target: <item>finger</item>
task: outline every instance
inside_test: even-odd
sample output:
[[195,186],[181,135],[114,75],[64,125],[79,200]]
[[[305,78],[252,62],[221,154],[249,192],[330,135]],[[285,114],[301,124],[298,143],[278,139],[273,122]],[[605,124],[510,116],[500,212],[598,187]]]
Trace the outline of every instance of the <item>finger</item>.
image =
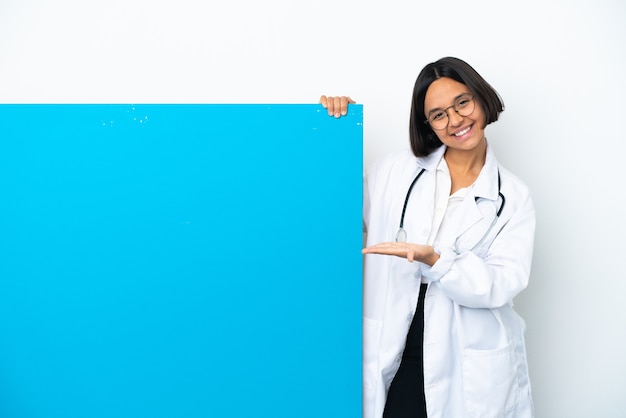
[[346,96],[342,96],[341,99],[340,103],[340,107],[341,115],[345,116],[346,114],[347,116],[348,106],[349,104],[353,104],[355,103],[350,97]]
[[335,98],[333,97],[328,97],[324,95],[323,94],[320,98],[320,103],[323,107],[327,109],[329,117],[330,116],[335,116]]
[[383,242],[381,243],[375,244],[364,248],[364,250],[371,251],[378,251],[385,248],[391,248],[398,245],[398,243],[388,242]]
[[367,247],[362,250],[363,254],[370,254],[393,255],[402,257],[406,257],[407,252],[407,248],[397,243],[393,243],[381,243],[368,247]]
[[382,248],[382,244],[377,244],[375,245],[363,248],[362,251],[363,254],[373,254],[378,253],[380,252]]
[[380,250],[376,247],[367,247],[362,249],[362,253],[365,254],[373,254],[380,253]]
[[342,97],[333,97],[333,113],[335,118],[339,118],[341,116],[342,102]]
[[335,102],[334,97],[328,97],[324,95],[322,95],[320,99],[320,102],[325,109],[326,107],[329,116],[334,116],[335,114],[335,108],[334,104]]
[[327,103],[328,100],[326,96],[324,95],[322,95],[319,100],[319,103],[325,108],[327,108],[328,104]]
[[386,254],[384,251],[377,247],[367,247],[362,249],[362,254]]

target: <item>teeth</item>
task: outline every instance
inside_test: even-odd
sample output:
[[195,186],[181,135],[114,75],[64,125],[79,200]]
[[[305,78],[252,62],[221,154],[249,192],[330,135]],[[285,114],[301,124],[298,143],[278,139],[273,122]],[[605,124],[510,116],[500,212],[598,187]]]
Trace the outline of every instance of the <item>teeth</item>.
[[465,129],[464,130],[454,134],[454,136],[461,136],[465,134],[469,131],[471,127],[469,127]]

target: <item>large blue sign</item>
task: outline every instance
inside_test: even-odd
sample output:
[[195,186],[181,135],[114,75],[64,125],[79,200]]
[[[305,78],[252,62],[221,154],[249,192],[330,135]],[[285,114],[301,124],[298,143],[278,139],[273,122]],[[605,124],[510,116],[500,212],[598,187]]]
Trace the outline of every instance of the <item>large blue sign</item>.
[[318,105],[4,105],[0,107],[0,416],[7,418],[163,418],[226,417],[361,417],[361,259],[362,106],[353,105],[349,116],[335,121]]

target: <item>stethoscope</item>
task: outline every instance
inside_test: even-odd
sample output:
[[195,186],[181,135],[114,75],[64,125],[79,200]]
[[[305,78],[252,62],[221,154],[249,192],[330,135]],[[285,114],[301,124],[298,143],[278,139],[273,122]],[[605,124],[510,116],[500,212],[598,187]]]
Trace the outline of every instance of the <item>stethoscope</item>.
[[[411,184],[408,190],[403,207],[398,230],[396,234],[396,242],[406,242],[407,238],[407,233],[403,227],[406,210],[411,194],[413,188],[426,169],[422,169],[417,175]],[[501,199],[501,204],[490,226],[482,237],[474,247],[472,247],[472,251],[481,245],[498,220],[505,204],[505,198],[501,191],[501,180],[499,170],[498,171],[498,194]],[[480,197],[475,197],[475,202],[479,201]]]

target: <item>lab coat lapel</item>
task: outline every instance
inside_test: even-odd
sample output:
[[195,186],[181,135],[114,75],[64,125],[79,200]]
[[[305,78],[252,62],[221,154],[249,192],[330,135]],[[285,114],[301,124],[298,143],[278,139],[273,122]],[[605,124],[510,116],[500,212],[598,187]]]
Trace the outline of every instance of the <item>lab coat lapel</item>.
[[455,242],[457,238],[465,233],[470,228],[482,219],[483,216],[476,203],[474,195],[470,190],[459,207],[457,209],[454,215],[450,220],[451,226],[450,230],[453,235],[453,239]]

